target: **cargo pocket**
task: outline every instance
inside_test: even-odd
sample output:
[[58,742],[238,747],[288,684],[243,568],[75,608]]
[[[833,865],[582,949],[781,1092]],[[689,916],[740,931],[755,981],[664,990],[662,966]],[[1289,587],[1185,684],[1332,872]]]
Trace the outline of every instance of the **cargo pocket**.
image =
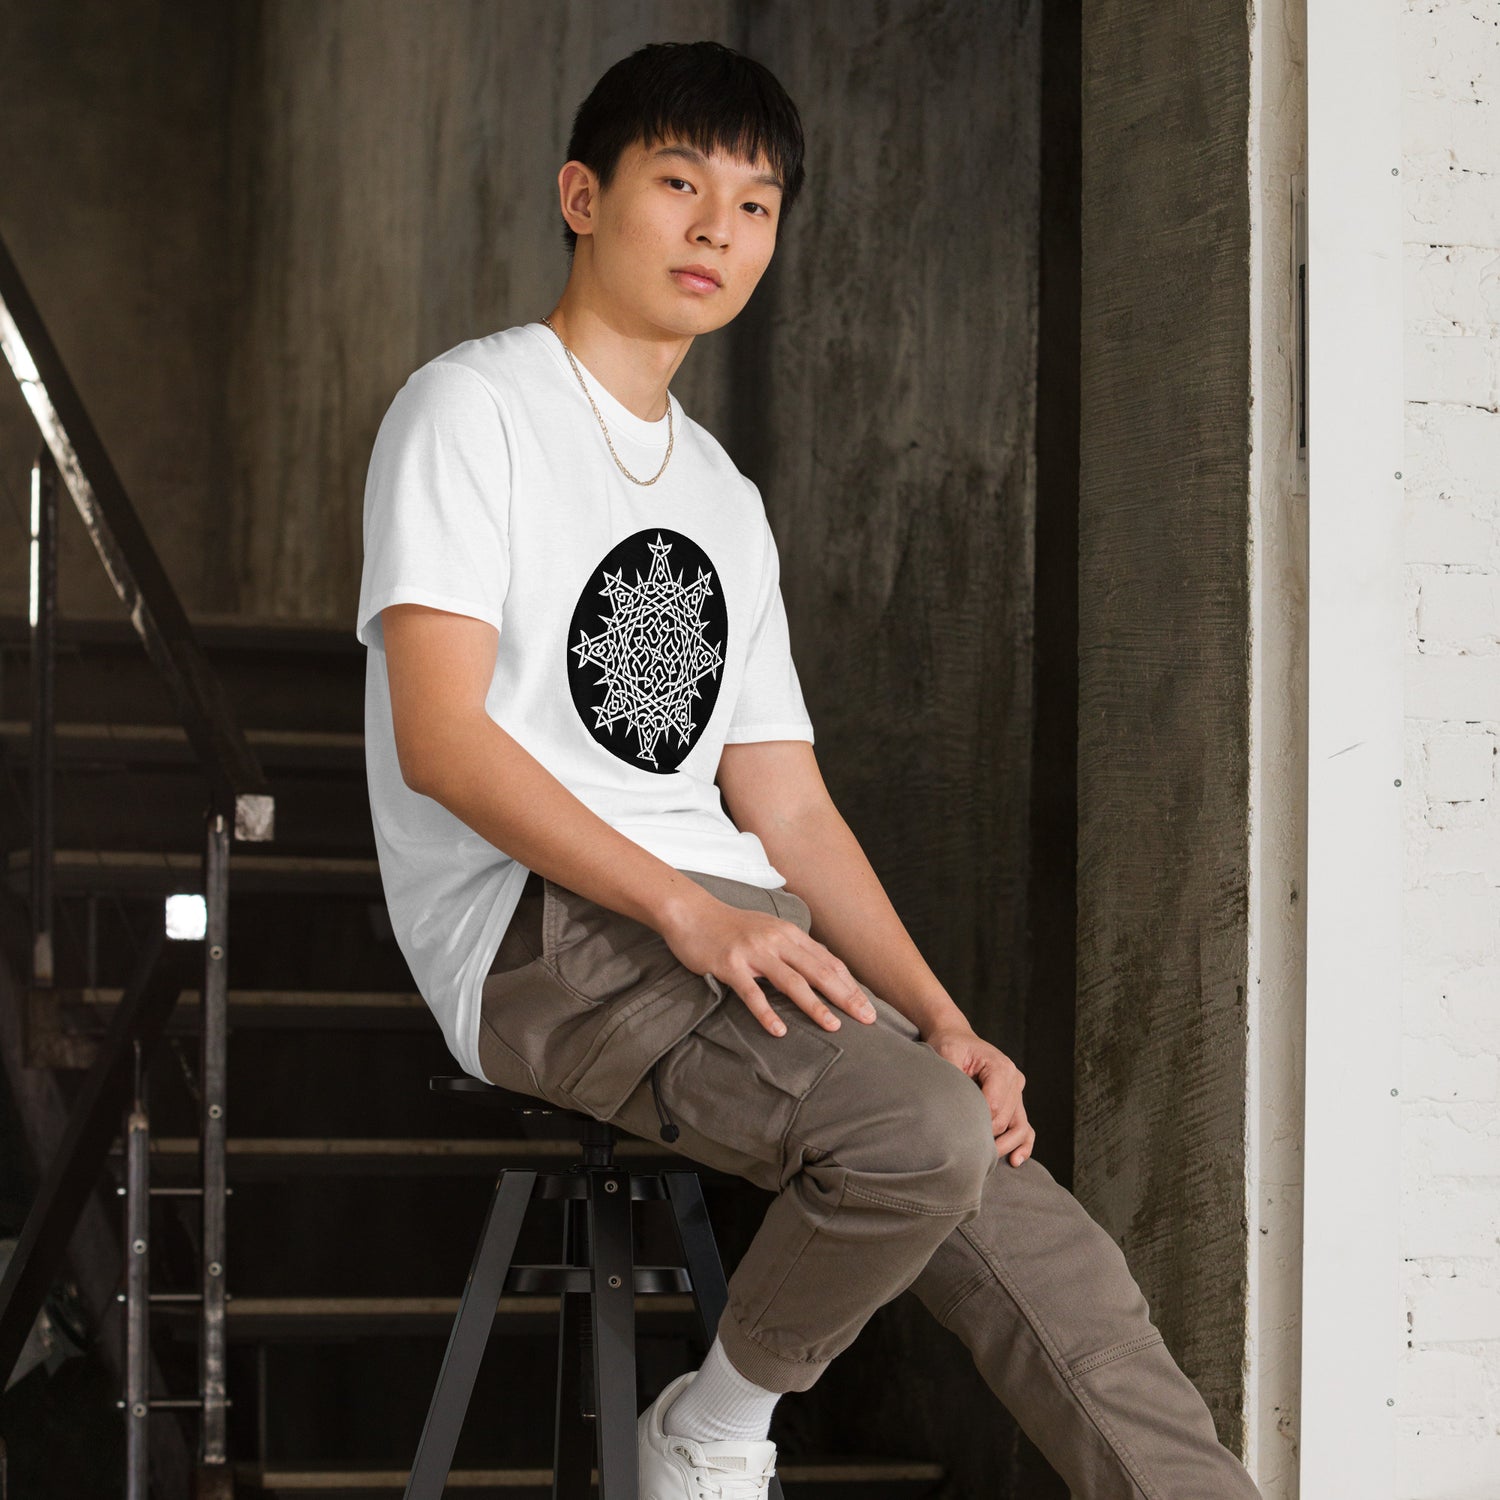
[[723,999],[663,1061],[659,1074],[661,1098],[676,1119],[704,1139],[690,1147],[690,1155],[703,1150],[715,1166],[750,1177],[773,1192],[784,1186],[788,1175],[787,1136],[804,1101],[845,1050],[834,1034],[825,1031],[782,992],[766,983],[761,984],[771,1005],[789,1029],[780,1037],[769,1034],[735,991],[723,987]]
[[590,1018],[569,1022],[568,1065],[558,1078],[558,1089],[584,1111],[602,1120],[613,1116],[660,1058],[721,1001],[718,981],[685,968],[656,930],[548,880],[544,886],[541,960],[558,984]]

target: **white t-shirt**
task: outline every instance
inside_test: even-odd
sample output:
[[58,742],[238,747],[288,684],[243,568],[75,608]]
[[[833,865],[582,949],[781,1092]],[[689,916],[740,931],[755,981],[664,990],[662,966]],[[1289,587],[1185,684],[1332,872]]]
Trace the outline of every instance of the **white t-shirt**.
[[[364,497],[364,561],[355,632],[367,652],[365,726],[368,787],[379,866],[392,925],[412,974],[462,1068],[482,1079],[477,1043],[481,986],[530,872],[435,800],[406,786],[397,761],[380,610],[410,601],[486,620],[500,633],[485,710],[581,800],[619,832],[672,865],[774,888],[784,883],[755,834],[737,830],[722,807],[714,779],[725,742],[814,738],[789,647],[776,547],[757,487],[739,472],[716,440],[671,397],[675,447],[665,473],[652,486],[635,485],[621,473],[556,334],[530,322],[459,344],[416,370],[392,400],[374,441]],[[640,479],[656,474],[666,449],[668,418],[646,422],[617,400],[579,363],[622,461]]]

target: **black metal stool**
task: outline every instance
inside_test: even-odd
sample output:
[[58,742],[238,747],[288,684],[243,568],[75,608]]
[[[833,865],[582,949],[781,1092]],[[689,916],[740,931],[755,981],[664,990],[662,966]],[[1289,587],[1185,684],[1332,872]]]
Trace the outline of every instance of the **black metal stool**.
[[[691,1291],[704,1340],[713,1341],[728,1291],[696,1171],[630,1172],[612,1160],[617,1131],[607,1122],[465,1075],[431,1077],[434,1092],[514,1112],[527,1138],[580,1138],[583,1159],[565,1170],[501,1169],[457,1313],[405,1493],[405,1500],[440,1500],[501,1294],[557,1294],[561,1303],[554,1445],[553,1500],[588,1500],[591,1490],[591,1452],[598,1464],[599,1500],[638,1500],[634,1295]],[[633,1258],[631,1203],[651,1198],[669,1201],[685,1263],[681,1266],[635,1266]],[[563,1200],[563,1262],[550,1265],[516,1265],[512,1261],[527,1206],[535,1198]],[[772,1478],[770,1500],[783,1500],[779,1479]]]

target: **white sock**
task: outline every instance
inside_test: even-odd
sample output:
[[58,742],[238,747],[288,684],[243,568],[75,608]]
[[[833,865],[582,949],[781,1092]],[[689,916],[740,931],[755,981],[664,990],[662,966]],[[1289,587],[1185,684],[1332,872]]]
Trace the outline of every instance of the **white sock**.
[[702,1366],[663,1415],[663,1429],[669,1434],[704,1442],[724,1440],[766,1440],[772,1411],[781,1393],[769,1391],[745,1379],[731,1364],[717,1335]]

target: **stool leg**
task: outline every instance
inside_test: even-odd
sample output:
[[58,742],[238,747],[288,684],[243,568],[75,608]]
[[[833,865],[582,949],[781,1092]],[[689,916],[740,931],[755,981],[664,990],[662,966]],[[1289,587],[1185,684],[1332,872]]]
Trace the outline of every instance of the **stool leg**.
[[665,1171],[660,1174],[667,1191],[705,1342],[712,1344],[727,1300],[727,1284],[708,1215],[698,1175],[690,1171]]
[[[693,1171],[665,1171],[660,1174],[666,1188],[705,1341],[711,1344],[717,1334],[718,1325],[728,1299],[727,1284],[708,1215],[699,1177]],[[784,1500],[779,1476],[772,1476],[769,1485],[769,1500]]]
[[441,1500],[476,1378],[537,1175],[536,1170],[506,1168],[500,1172],[446,1350],[405,1493],[405,1500]]
[[600,1500],[638,1500],[638,1452],[635,1365],[635,1296],[629,1171],[590,1167],[588,1173],[596,1427]]
[[[584,1394],[585,1346],[582,1336],[587,1312],[588,1293],[561,1293],[552,1500],[589,1500],[592,1488],[592,1472],[595,1443],[583,1405]],[[585,1210],[582,1201],[563,1200],[562,1264],[570,1266],[586,1265]],[[588,1373],[588,1393],[592,1396],[593,1378],[591,1368]]]

